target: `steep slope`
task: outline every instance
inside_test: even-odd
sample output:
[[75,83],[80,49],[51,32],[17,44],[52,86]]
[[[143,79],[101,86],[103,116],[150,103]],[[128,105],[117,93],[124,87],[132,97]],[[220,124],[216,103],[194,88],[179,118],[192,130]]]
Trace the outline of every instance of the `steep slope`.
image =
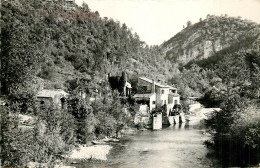
[[184,67],[189,69],[193,64],[195,64],[202,68],[213,69],[215,65],[220,64],[218,63],[224,60],[231,55],[235,53],[243,53],[247,51],[253,50],[257,50],[257,46],[258,48],[260,45],[260,36],[258,35],[255,36],[248,37],[244,37],[244,39],[240,40],[239,43],[235,43],[230,46],[223,49],[215,53],[210,57],[203,59],[199,60],[195,59],[188,62]]
[[259,36],[260,30],[260,26],[250,21],[232,17],[222,16],[214,16],[208,15],[206,19],[195,24],[187,27],[170,39],[161,45],[162,48],[166,54],[166,58],[174,62],[185,64],[192,60],[200,60],[211,57],[219,51],[235,45],[241,42],[245,42],[249,39],[252,39]]
[[249,48],[259,36],[259,26],[255,23],[239,19],[239,18],[208,16],[206,19],[188,27],[160,46],[156,46],[150,47],[140,40],[138,35],[133,33],[126,25],[107,18],[101,18],[97,12],[91,12],[86,3],[82,8],[72,3],[68,4],[65,0],[51,2],[50,1],[19,0],[21,1],[6,1],[2,4],[1,31],[2,44],[1,51],[2,56],[1,59],[2,65],[1,69],[2,93],[8,94],[8,90],[18,90],[13,88],[21,87],[24,91],[31,91],[37,80],[33,82],[31,79],[40,79],[42,87],[47,88],[61,88],[67,90],[67,81],[78,79],[87,79],[89,82],[87,87],[97,87],[104,88],[101,83],[107,82],[107,74],[112,72],[112,75],[121,75],[122,71],[126,71],[131,82],[134,82],[138,76],[145,76],[163,81],[168,81],[178,74],[183,64],[192,63],[207,58],[212,58],[213,61],[209,59],[208,62],[213,62],[224,56],[225,51],[234,52],[238,49],[245,48]]
[[[68,4],[66,0],[56,1],[44,1],[23,0],[19,1],[5,1],[2,5],[2,11],[1,38],[3,39],[1,60],[2,62],[1,75],[3,83],[2,92],[7,94],[11,90],[16,90],[16,86],[28,86],[26,93],[33,84],[31,79],[36,77],[44,80],[42,84],[44,88],[59,88],[66,89],[66,81],[77,79],[87,79],[93,83],[88,85],[99,87],[100,83],[106,82],[107,74],[111,72],[114,75],[119,75],[125,70],[128,74],[130,79],[140,75],[144,75],[163,80],[169,77],[173,71],[172,67],[169,61],[165,61],[163,57],[159,47],[150,47],[140,40],[137,34],[134,34],[126,25],[107,18],[101,18],[97,12],[91,12],[87,5],[80,7],[73,3]],[[22,91],[27,89],[25,87],[21,87]],[[21,77],[26,77],[19,80],[16,80]]]

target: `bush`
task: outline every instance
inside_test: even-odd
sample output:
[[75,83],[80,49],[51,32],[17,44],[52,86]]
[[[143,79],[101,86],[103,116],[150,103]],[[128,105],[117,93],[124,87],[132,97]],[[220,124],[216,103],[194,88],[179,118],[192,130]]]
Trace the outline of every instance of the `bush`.
[[55,68],[54,70],[54,66],[50,65],[43,65],[43,66],[40,72],[39,72],[37,76],[38,76],[44,79],[51,80],[53,77]]
[[236,116],[232,115],[226,109],[218,112],[214,112],[211,118],[206,122],[210,132],[213,136],[212,141],[205,142],[206,146],[214,150],[216,156],[225,167],[234,166],[252,166],[258,164],[260,161],[260,112],[258,108],[254,106],[249,106],[245,111],[241,113],[237,113]]
[[36,111],[37,116],[31,116],[34,118],[35,124],[33,128],[19,128],[19,121],[17,117],[19,113],[19,109],[18,106],[3,108],[2,106],[1,112],[3,112],[1,123],[2,129],[2,138],[1,142],[2,152],[2,165],[15,167],[22,166],[26,166],[28,162],[35,162],[51,164],[54,160],[62,158],[62,155],[66,153],[69,149],[70,144],[74,146],[75,142],[73,134],[75,127],[73,118],[66,110],[62,111],[57,110],[52,107],[44,109],[45,110],[39,109]]

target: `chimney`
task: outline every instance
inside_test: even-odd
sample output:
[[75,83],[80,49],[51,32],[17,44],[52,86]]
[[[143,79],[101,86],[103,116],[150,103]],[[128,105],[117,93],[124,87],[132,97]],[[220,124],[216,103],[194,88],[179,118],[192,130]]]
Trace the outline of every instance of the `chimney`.
[[152,80],[152,93],[155,93],[155,82],[156,81]]

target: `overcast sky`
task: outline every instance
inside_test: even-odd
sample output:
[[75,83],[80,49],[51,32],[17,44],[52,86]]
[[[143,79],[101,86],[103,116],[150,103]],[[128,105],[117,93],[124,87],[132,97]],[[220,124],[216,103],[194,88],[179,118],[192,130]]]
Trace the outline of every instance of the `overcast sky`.
[[199,22],[199,18],[204,19],[207,14],[221,15],[222,14],[228,14],[228,16],[240,16],[244,19],[251,20],[260,24],[260,0],[75,0],[80,5],[84,1],[86,2],[92,11],[98,11],[101,17],[107,17],[124,23],[140,36],[140,39],[144,41],[149,45],[160,44],[167,40],[183,29],[183,25],[185,25],[189,19],[193,23]]

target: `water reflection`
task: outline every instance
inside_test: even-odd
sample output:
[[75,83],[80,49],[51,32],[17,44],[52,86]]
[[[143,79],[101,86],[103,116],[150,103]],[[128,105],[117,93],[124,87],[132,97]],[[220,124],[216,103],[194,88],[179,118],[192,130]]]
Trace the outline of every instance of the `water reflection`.
[[172,126],[173,130],[177,130],[181,131],[179,130],[189,129],[189,123],[180,123],[178,124],[173,125],[169,126],[163,128],[166,129],[164,128],[169,129],[171,129]]
[[196,129],[189,123],[184,123],[182,124],[177,124],[172,126],[166,127],[159,131],[154,131],[148,130],[134,134],[135,135],[128,135],[122,138],[119,143],[113,144],[113,148],[110,152],[107,162],[103,162],[85,163],[76,167],[92,167],[99,168],[103,167],[112,168],[133,168],[137,167],[148,168],[163,168],[194,167],[213,167],[212,162],[206,158],[207,149],[203,146],[203,142],[206,137],[202,134],[200,130]]
[[189,129],[189,125],[190,127],[189,122],[190,121],[186,121],[185,125],[185,129]]

